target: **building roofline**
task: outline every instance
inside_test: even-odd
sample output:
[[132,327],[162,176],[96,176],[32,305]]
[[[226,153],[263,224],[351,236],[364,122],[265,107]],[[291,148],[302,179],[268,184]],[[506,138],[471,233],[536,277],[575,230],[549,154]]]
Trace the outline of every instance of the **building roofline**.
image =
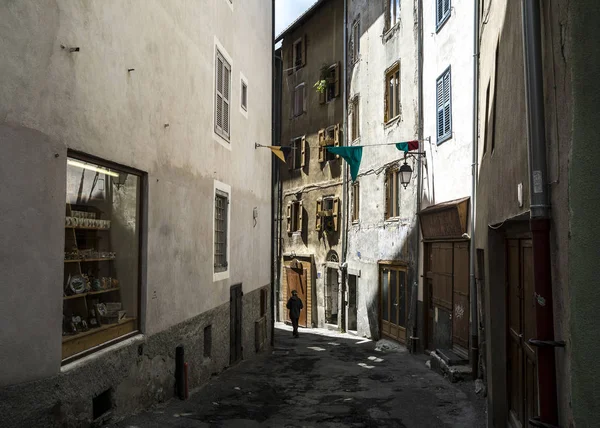
[[319,0],[315,3],[307,10],[294,21],[278,35],[274,41],[274,43],[278,43],[280,41],[284,38],[286,34],[294,30],[310,18],[317,10],[321,6],[329,0]]

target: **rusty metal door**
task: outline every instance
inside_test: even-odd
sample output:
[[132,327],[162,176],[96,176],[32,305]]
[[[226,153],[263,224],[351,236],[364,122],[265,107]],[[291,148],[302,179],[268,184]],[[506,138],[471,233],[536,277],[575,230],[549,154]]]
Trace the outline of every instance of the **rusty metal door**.
[[469,321],[470,317],[469,304],[469,244],[460,242],[454,244],[453,253],[453,310],[452,337],[453,347],[459,354],[468,355],[469,339]]
[[537,388],[537,358],[535,350],[528,344],[528,340],[535,337],[535,299],[534,292],[532,246],[531,240],[524,240],[512,239],[507,241],[507,316],[508,340],[507,359],[509,418],[509,424],[515,428],[524,428],[528,426],[528,420],[537,414],[538,393]]
[[[298,269],[286,267],[287,287],[287,297],[290,298],[293,290],[297,290],[298,296],[302,300],[303,308],[301,311],[299,321],[299,326],[307,327],[307,270],[300,266]],[[289,316],[289,312],[286,308],[286,320],[291,322]]]

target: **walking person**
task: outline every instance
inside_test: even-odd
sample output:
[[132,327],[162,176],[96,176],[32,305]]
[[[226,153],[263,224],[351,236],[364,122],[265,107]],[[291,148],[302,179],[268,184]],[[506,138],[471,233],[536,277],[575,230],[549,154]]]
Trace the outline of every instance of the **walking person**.
[[298,326],[301,310],[303,309],[303,305],[302,301],[298,296],[296,290],[292,290],[292,295],[288,301],[286,306],[289,311],[289,315],[292,322],[293,328],[293,335],[295,338],[299,338],[298,330]]

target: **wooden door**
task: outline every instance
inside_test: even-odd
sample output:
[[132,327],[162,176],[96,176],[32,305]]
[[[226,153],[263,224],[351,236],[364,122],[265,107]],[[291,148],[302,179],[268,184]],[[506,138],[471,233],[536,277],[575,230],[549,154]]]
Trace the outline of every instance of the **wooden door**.
[[454,243],[453,254],[453,307],[452,340],[454,350],[463,355],[468,357],[470,316],[469,303],[469,243]]
[[535,337],[535,308],[532,249],[531,241],[513,239],[507,241],[507,319],[508,339],[507,358],[509,421],[510,425],[517,428],[524,428],[528,426],[528,420],[537,414],[537,359],[535,349],[528,344],[528,340]]
[[406,325],[408,313],[407,279],[406,268],[402,267],[384,266],[380,266],[380,309],[381,329],[382,335],[404,343],[406,342]]
[[[297,270],[286,266],[287,289],[287,298],[289,299],[292,295],[292,291],[296,290],[300,299],[302,300],[303,308],[300,314],[299,322],[299,326],[307,327],[307,270],[300,266]],[[289,315],[289,310],[286,309],[286,320],[291,322]]]
[[242,284],[232,285],[230,289],[230,364],[233,364],[242,359],[242,298],[243,294],[242,289]]
[[453,243],[431,243],[429,279],[431,283],[431,293],[430,304],[432,308],[430,321],[431,325],[430,329],[431,335],[428,341],[431,349],[449,349],[452,345],[453,286]]

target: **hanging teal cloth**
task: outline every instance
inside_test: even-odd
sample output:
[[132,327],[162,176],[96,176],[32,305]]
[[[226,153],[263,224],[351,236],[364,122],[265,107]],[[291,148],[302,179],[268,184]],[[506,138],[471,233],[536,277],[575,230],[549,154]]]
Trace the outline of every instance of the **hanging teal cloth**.
[[326,149],[332,153],[340,156],[348,163],[353,182],[357,177],[362,157],[362,146],[351,146],[337,147],[327,146]]
[[396,143],[396,148],[400,151],[406,152],[414,150],[418,150],[419,146],[418,142],[417,140],[413,140],[411,141]]

